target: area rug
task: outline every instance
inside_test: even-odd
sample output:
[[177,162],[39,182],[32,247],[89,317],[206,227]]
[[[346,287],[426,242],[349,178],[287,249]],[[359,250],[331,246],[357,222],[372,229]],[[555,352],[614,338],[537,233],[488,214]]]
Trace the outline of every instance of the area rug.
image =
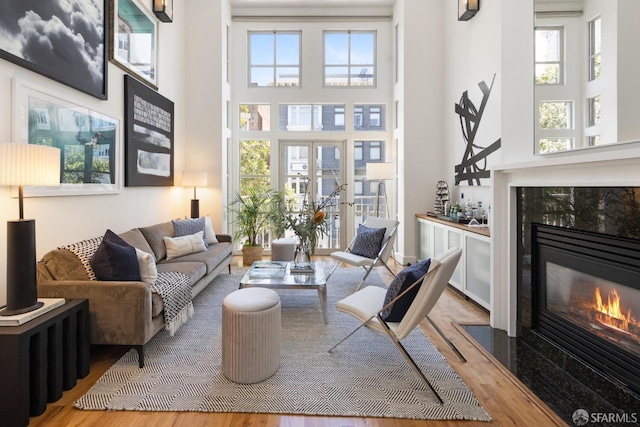
[[[454,420],[491,420],[473,394],[422,332],[417,328],[403,342],[410,354],[432,382],[445,402],[441,405],[417,377],[389,338],[366,328],[361,329],[331,353],[326,351],[359,324],[352,316],[336,312],[335,302],[353,292],[363,273],[360,269],[344,268],[336,271],[327,284],[329,324],[324,324],[317,293],[313,290],[279,290],[282,306],[281,367],[274,376],[260,383],[249,385],[237,384],[226,379],[221,371],[221,306],[224,296],[237,289],[243,271],[236,269],[232,275],[222,274],[194,299],[195,315],[172,336],[162,330],[145,347],[145,368],[138,368],[137,353],[132,350],[115,363],[74,406],[86,410],[236,412]],[[373,272],[366,281],[368,286],[385,286],[379,277]]]

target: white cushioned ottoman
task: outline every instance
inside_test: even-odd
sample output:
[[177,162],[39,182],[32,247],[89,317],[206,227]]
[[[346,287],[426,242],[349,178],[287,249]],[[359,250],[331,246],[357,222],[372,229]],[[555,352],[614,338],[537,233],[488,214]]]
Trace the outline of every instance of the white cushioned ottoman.
[[248,384],[263,381],[275,374],[280,365],[281,317],[281,305],[278,293],[270,289],[254,287],[237,290],[226,296],[223,301],[222,318],[222,371],[226,378],[233,382]]
[[271,261],[294,261],[295,249],[297,243],[297,239],[293,238],[280,238],[272,241],[271,246]]

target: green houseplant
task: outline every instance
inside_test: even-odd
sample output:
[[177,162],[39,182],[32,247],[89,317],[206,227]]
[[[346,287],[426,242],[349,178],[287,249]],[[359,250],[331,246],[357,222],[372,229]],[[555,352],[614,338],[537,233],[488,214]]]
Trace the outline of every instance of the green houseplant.
[[254,261],[262,259],[263,248],[262,247],[262,234],[274,224],[278,223],[282,214],[280,203],[282,196],[277,192],[273,190],[264,192],[262,189],[254,188],[248,188],[244,194],[236,193],[234,198],[228,209],[232,214],[232,221],[235,230],[234,235],[234,239],[243,240],[243,265],[247,266],[252,264]]

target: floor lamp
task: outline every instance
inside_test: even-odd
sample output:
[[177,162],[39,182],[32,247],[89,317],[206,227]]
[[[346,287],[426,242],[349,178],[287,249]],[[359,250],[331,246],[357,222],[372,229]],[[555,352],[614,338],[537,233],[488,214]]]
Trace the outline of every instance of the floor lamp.
[[[395,176],[394,164],[381,162],[376,163],[372,162],[373,163],[366,163],[366,179],[369,181],[378,181],[375,209],[375,216],[379,217],[379,205],[382,180],[392,180]],[[385,206],[388,206],[386,192],[386,187],[385,190]]]
[[0,312],[0,316],[8,316],[30,312],[40,307],[44,304],[37,300],[35,219],[24,219],[23,198],[23,186],[49,186],[60,185],[60,150],[56,148],[38,145],[17,143],[0,143],[0,185],[18,185],[19,219],[7,221],[7,307]]
[[191,218],[199,218],[199,201],[196,195],[196,187],[206,187],[208,183],[207,180],[207,171],[183,171],[182,176],[182,187],[193,187],[193,198],[191,201]]

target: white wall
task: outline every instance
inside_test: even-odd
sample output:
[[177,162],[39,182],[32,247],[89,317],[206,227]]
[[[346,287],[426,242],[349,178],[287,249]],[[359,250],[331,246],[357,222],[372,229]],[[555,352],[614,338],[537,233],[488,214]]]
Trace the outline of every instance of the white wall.
[[[175,217],[189,214],[190,192],[181,188],[161,187],[147,187],[125,188],[123,172],[124,161],[123,132],[121,132],[119,148],[120,193],[112,195],[26,198],[25,203],[25,218],[36,218],[37,257],[60,245],[104,234],[106,228],[111,228],[117,233],[138,226],[148,225]],[[59,97],[82,105],[102,113],[121,119],[121,130],[124,130],[124,72],[112,63],[108,66],[108,100],[102,101],[4,60],[0,58],[0,141],[7,142],[12,139],[12,80],[15,76],[28,84],[52,91]],[[185,66],[185,11],[184,2],[174,2],[174,23],[159,25],[160,42],[158,71],[159,93],[175,102],[175,170],[181,172],[185,157],[188,130],[185,124],[185,81],[183,77]],[[10,187],[0,187],[0,270],[0,304],[6,303],[6,266],[7,254],[5,221],[18,219],[18,199],[11,197]]]

